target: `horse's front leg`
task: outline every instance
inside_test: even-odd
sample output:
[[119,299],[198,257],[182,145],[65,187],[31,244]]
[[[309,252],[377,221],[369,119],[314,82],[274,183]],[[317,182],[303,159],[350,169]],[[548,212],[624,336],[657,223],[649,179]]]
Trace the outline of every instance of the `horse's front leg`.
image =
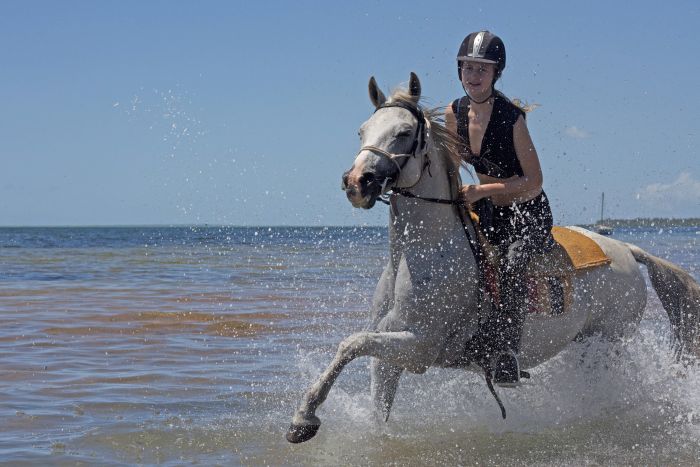
[[332,362],[306,393],[299,408],[293,417],[292,423],[286,435],[287,440],[293,443],[300,443],[312,438],[317,432],[321,422],[315,414],[316,410],[325,400],[332,386],[344,367],[355,358],[363,356],[370,356],[382,359],[391,365],[407,369],[417,373],[423,373],[430,365],[435,357],[427,341],[413,333],[407,332],[362,332],[351,335],[340,344],[337,352]]

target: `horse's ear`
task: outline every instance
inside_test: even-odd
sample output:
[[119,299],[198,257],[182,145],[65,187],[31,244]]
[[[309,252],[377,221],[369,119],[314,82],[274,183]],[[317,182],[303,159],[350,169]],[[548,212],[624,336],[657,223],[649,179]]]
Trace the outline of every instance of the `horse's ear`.
[[386,102],[386,97],[379,88],[376,81],[373,75],[370,79],[368,87],[369,91],[369,96],[372,103],[377,109]]
[[420,99],[421,91],[421,85],[419,79],[415,73],[411,71],[410,75],[409,86],[409,92],[412,97],[416,100],[416,102]]

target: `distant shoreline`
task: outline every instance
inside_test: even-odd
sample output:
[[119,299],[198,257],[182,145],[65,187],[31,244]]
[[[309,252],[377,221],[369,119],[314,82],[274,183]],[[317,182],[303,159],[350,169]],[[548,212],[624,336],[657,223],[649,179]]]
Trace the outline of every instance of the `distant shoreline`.
[[648,227],[700,227],[700,218],[636,218],[632,219],[603,219],[601,223],[587,224],[581,224],[586,227],[591,227],[600,224],[614,228]]

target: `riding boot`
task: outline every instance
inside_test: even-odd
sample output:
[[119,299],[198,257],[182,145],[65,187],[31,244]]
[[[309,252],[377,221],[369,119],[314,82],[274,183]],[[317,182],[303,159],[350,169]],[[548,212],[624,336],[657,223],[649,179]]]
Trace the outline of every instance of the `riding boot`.
[[494,383],[503,386],[513,386],[519,382],[519,367],[517,356],[519,350],[527,296],[527,289],[524,277],[524,260],[523,255],[519,255],[519,245],[513,244],[503,259],[500,270],[500,294],[501,300],[495,335]]

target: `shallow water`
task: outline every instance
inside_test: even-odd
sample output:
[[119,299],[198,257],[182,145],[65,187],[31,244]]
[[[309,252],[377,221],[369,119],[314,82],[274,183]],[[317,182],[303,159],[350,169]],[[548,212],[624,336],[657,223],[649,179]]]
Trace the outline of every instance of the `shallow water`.
[[[368,303],[388,250],[385,228],[152,228],[0,228],[0,444],[0,461],[16,464],[121,464],[128,463],[281,465],[373,464],[538,465],[627,464],[699,464],[700,449],[700,370],[681,368],[673,362],[667,320],[653,291],[639,332],[630,341],[613,345],[592,340],[575,344],[547,364],[534,369],[532,381],[520,389],[501,391],[509,416],[503,421],[480,376],[452,370],[430,370],[424,375],[404,375],[389,424],[382,426],[372,422],[366,358],[349,365],[318,414],[324,422],[316,439],[301,445],[289,445],[283,436],[303,392],[329,362],[340,339],[365,326]],[[614,237],[633,242],[700,277],[700,229],[687,228],[674,230],[632,229],[617,231]]]

